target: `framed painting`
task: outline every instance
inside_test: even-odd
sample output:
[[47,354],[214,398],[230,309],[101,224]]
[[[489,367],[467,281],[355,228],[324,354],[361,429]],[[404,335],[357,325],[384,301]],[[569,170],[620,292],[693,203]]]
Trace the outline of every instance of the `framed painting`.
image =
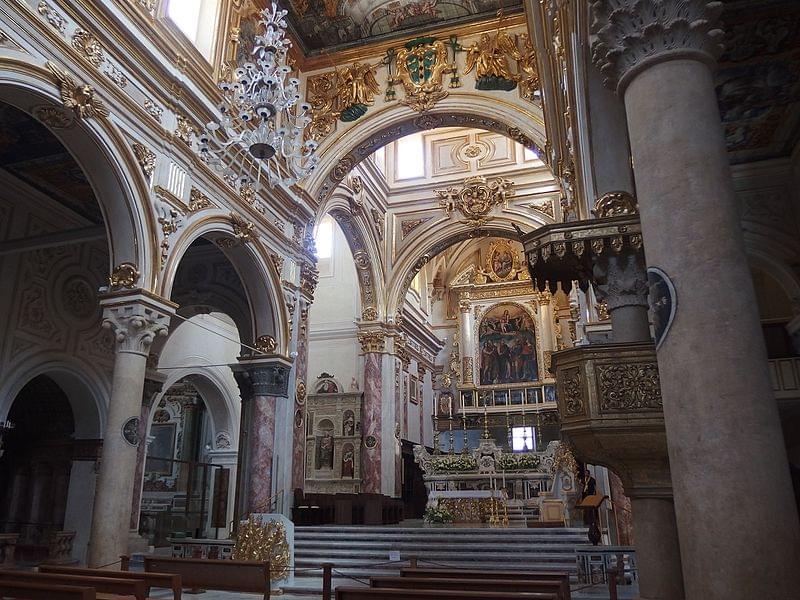
[[173,471],[173,463],[171,462],[174,457],[176,434],[176,423],[164,423],[151,425],[150,435],[152,439],[148,449],[148,454],[146,470],[151,473],[155,473],[161,475],[171,475]]
[[409,379],[409,399],[411,403],[415,404],[419,404],[419,398],[421,394],[419,378],[415,375],[411,375]]
[[529,313],[519,304],[503,303],[494,306],[488,311],[481,321],[479,329],[480,367],[480,385],[510,384],[535,381],[539,378],[536,345],[536,338],[533,320]]

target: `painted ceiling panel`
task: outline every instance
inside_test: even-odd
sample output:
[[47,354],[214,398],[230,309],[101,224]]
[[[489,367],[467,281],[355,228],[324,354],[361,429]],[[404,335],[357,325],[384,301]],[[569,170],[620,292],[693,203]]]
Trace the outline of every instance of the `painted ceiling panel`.
[[333,52],[349,47],[395,38],[412,38],[436,28],[466,23],[495,17],[501,7],[506,15],[521,11],[521,0],[294,0],[287,5],[291,28],[306,55],[323,52]]

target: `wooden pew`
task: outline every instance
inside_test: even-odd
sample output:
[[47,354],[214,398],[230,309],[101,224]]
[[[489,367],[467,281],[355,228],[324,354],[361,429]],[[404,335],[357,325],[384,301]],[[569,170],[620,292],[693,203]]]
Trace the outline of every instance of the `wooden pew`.
[[147,600],[146,584],[142,581],[127,579],[44,573],[25,571],[0,571],[0,582],[12,582],[24,584],[29,584],[59,586],[88,587],[94,589],[96,593],[113,594],[121,596],[132,596],[139,600]]
[[507,580],[475,580],[451,579],[399,577],[370,577],[370,587],[377,588],[443,590],[478,592],[507,592],[511,593],[524,592],[535,595],[542,600],[562,600],[560,582]]
[[144,571],[148,573],[166,573],[180,575],[183,586],[192,590],[203,589],[242,592],[251,592],[263,594],[264,600],[268,600],[270,596],[270,573],[269,562],[183,558],[144,556]]
[[542,581],[555,581],[560,583],[561,597],[566,600],[571,600],[571,595],[569,583],[569,576],[568,572],[549,571],[481,570],[413,567],[401,568],[401,576],[417,578],[450,578],[476,580],[499,579],[503,580]]
[[467,591],[460,590],[446,591],[435,589],[407,589],[339,586],[336,590],[335,595],[336,600],[436,600],[441,599],[464,600],[542,600],[542,598],[556,598],[551,594],[540,594],[519,592]]
[[[171,589],[173,593],[173,600],[181,600],[182,594],[182,587],[180,575],[164,573],[133,572],[125,570],[119,571],[73,567],[50,565],[40,565],[37,570],[41,573],[51,573],[60,574],[131,579],[144,581],[147,595],[150,595],[150,588],[162,588]],[[122,564],[126,564],[124,559]]]
[[16,598],[28,600],[96,600],[96,593],[94,588],[83,586],[74,586],[35,584],[23,582],[5,581],[0,581],[0,598]]

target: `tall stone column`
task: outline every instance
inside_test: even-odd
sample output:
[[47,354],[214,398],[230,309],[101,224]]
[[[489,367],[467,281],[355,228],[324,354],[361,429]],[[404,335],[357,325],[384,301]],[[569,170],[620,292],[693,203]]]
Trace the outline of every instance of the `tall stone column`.
[[254,512],[270,512],[270,499],[273,494],[272,479],[275,438],[275,419],[276,401],[286,401],[290,365],[285,359],[274,357],[240,359],[235,368],[235,374],[242,396],[242,417],[240,434],[239,473],[237,480],[237,518],[242,519]]
[[677,307],[673,321],[656,340],[686,597],[691,600],[791,598],[800,590],[800,532],[776,403],[771,389],[762,334],[733,191],[711,68],[719,51],[722,32],[716,28],[723,3],[704,0],[652,0],[647,11],[638,0],[596,0],[593,29],[599,38],[593,49],[594,60],[625,101],[643,233],[650,268],[657,267],[670,278],[675,291],[656,298]]
[[361,468],[363,479],[362,491],[369,493],[381,493],[383,446],[393,442],[389,439],[384,439],[383,431],[385,427],[383,415],[383,380],[382,371],[383,353],[385,349],[385,333],[381,330],[365,330],[358,333],[358,337],[364,356],[364,388],[362,418],[362,434],[363,438]]
[[147,357],[152,343],[157,336],[167,334],[170,315],[174,312],[174,304],[141,291],[109,294],[100,301],[104,311],[103,325],[115,333],[116,353],[104,440],[92,519],[92,530],[89,544],[88,565],[92,567],[113,563],[128,551],[128,539],[137,457],[138,433]]
[[468,297],[459,299],[459,321],[460,339],[459,350],[462,360],[462,383],[466,384],[473,383],[475,374],[474,337],[473,333],[474,317],[472,311],[471,303]]

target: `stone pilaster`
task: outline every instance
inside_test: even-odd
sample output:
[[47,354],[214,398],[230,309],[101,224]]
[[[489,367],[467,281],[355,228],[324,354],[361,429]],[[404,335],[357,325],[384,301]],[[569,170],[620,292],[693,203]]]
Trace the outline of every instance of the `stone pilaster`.
[[800,531],[776,404],[772,393],[753,286],[745,254],[711,68],[721,48],[718,21],[723,3],[704,0],[595,0],[593,59],[625,102],[643,237],[650,270],[665,282],[656,298],[656,311],[674,306],[674,317],[662,329],[656,342],[686,598],[695,600],[793,597],[800,588]]
[[151,345],[157,336],[167,336],[170,317],[176,307],[173,303],[139,290],[131,292],[109,294],[100,301],[104,314],[103,327],[113,330],[116,343],[116,353],[102,454],[94,504],[88,562],[91,567],[112,563],[128,551],[128,541],[137,459],[137,447],[139,443],[139,426],[147,358]]

